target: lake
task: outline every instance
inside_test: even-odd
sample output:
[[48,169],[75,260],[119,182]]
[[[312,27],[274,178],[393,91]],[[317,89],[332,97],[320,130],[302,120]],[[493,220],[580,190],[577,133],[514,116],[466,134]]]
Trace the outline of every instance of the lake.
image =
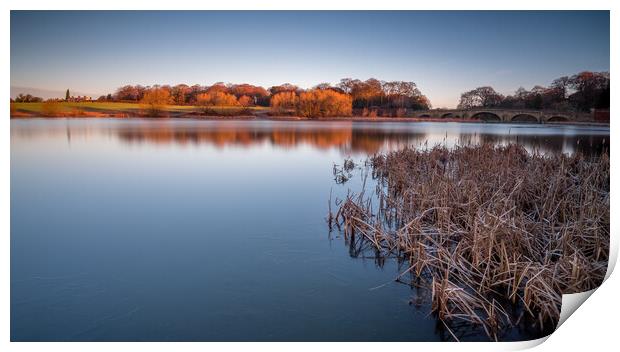
[[[412,145],[423,148],[438,144],[521,143],[530,151],[597,155],[609,148],[609,128],[587,126],[453,123],[250,121],[225,121],[133,119],[11,119],[11,340],[16,341],[439,341],[449,338],[430,314],[430,305],[409,304],[417,292],[393,280],[402,268],[389,261],[379,268],[373,259],[352,258],[342,238],[329,231],[325,220],[330,194],[335,198],[362,189],[362,179],[355,177],[345,184],[335,184],[332,166],[350,157],[358,162],[375,153]],[[541,333],[515,327],[504,338],[510,340],[537,338]],[[470,340],[487,340],[486,335],[473,335]]]

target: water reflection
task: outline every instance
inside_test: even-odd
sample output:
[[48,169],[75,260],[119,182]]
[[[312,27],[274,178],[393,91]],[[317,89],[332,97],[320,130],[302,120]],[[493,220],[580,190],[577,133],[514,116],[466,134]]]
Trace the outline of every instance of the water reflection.
[[[413,290],[392,281],[401,270],[394,261],[382,262],[379,270],[368,260],[351,259],[339,240],[326,240],[327,197],[344,198],[349,189],[361,189],[362,180],[354,177],[345,185],[334,185],[332,164],[342,162],[344,153],[364,155],[411,145],[424,147],[440,143],[448,145],[488,142],[499,143],[519,142],[532,150],[597,153],[608,145],[609,128],[553,127],[479,124],[232,121],[109,119],[15,119],[11,121],[11,302],[11,338],[15,341],[163,341],[433,341],[443,339],[427,305],[409,305]],[[510,339],[530,338],[528,334],[516,330]],[[339,329],[325,329],[332,324]]]
[[322,122],[276,121],[205,121],[185,120],[181,121],[127,120],[76,120],[68,122],[52,121],[30,127],[26,120],[12,126],[12,136],[29,137],[41,134],[52,136],[63,133],[70,144],[71,138],[87,138],[94,135],[112,137],[129,144],[176,144],[180,145],[205,144],[221,148],[228,147],[247,148],[266,144],[274,147],[288,149],[306,145],[320,150],[337,149],[344,153],[372,154],[383,151],[402,148],[406,146],[429,147],[439,144],[449,146],[488,143],[499,145],[518,143],[530,151],[538,151],[544,153],[569,153],[579,152],[589,155],[597,155],[609,148],[609,128],[596,127],[489,124],[415,123]]

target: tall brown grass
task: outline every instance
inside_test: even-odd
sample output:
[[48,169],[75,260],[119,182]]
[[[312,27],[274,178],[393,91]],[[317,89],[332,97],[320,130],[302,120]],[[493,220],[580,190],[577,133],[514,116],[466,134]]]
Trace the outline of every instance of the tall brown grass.
[[550,155],[530,154],[522,147],[514,145],[500,147],[484,146],[457,147],[454,151],[439,147],[426,151],[408,149],[377,155],[369,159],[365,170],[376,180],[376,190],[368,194],[366,189],[341,201],[337,213],[328,215],[329,227],[336,226],[342,231],[353,255],[369,254],[380,260],[395,257],[405,262],[405,268],[396,280],[430,290],[430,304],[435,315],[448,329],[453,338],[458,339],[456,328],[460,324],[482,328],[491,339],[500,339],[502,331],[527,319],[540,329],[554,328],[559,319],[562,293],[574,293],[593,289],[602,283],[607,269],[609,250],[609,158],[607,154],[588,159],[581,155]]

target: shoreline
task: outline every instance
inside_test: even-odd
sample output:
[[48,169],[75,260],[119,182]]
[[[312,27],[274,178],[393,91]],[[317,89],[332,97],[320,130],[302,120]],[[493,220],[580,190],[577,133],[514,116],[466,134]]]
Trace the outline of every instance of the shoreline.
[[175,114],[170,114],[167,116],[143,116],[136,114],[129,114],[121,112],[115,113],[88,113],[81,115],[73,116],[69,115],[63,116],[44,116],[36,114],[27,114],[23,113],[15,114],[11,114],[10,119],[94,119],[98,118],[113,119],[145,119],[168,120],[194,120],[217,121],[306,121],[329,122],[371,122],[375,123],[394,122],[406,122],[410,123],[429,122],[456,123],[467,123],[509,124],[528,125],[566,125],[587,126],[610,127],[610,123],[593,121],[571,121],[538,123],[485,121],[476,119],[433,118],[399,117],[367,117],[359,116],[337,117],[311,118],[296,116],[272,116],[265,114],[232,116],[202,115],[193,113]]
[[[223,106],[207,108],[194,105],[167,105],[159,107],[150,113],[150,109],[143,104],[122,102],[63,102],[59,103],[11,103],[10,118],[121,118],[186,119],[222,121],[322,121],[381,122],[433,122],[515,124],[532,125],[573,125],[610,126],[610,121],[597,120],[592,116],[578,115],[560,120],[551,120],[538,117],[543,111],[532,111],[530,117],[535,117],[537,121],[529,120],[514,121],[505,117],[491,120],[470,117],[466,112],[460,116],[447,116],[439,112],[421,112],[411,111],[406,116],[364,116],[363,112],[354,110],[352,116],[326,117],[310,118],[297,115],[294,111],[290,110],[280,112],[269,107],[261,106]],[[512,113],[524,113],[519,111]]]

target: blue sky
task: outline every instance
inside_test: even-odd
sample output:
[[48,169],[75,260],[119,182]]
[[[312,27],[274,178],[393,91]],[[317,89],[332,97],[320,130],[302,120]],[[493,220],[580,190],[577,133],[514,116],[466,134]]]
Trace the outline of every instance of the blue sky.
[[414,81],[435,107],[454,107],[462,92],[483,85],[491,85],[504,94],[513,93],[520,85],[528,89],[537,84],[547,85],[555,78],[585,70],[609,71],[609,11],[606,11],[350,11],[11,11],[11,88],[25,87],[64,93],[65,88],[97,96],[108,93],[125,84],[211,84],[219,81],[269,86],[289,82],[305,88],[324,82],[336,83],[343,77]]

